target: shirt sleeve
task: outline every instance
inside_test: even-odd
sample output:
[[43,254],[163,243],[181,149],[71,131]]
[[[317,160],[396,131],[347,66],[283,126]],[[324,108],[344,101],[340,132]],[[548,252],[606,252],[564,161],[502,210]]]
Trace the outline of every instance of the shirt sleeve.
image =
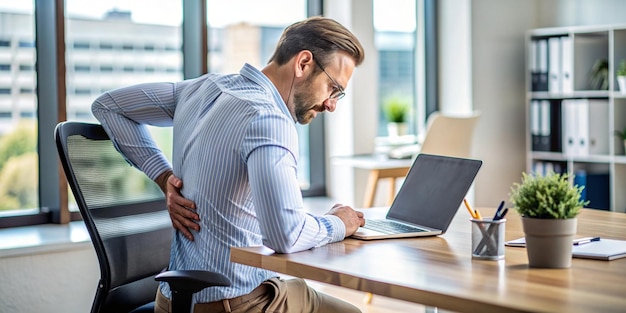
[[118,151],[125,157],[128,162],[142,171],[153,180],[166,170],[172,168],[162,152],[157,146],[149,132],[147,125],[160,126],[171,126],[176,105],[176,91],[180,84],[170,83],[147,83],[118,89],[107,92],[98,97],[92,105],[92,112],[103,126]]
[[[297,177],[297,166],[296,159],[292,151],[281,145],[268,143],[259,146],[250,152],[247,158],[247,164],[250,186],[257,216],[263,236],[263,244],[280,253],[288,253],[300,251],[345,239],[345,225],[338,217],[331,215],[315,216],[304,211],[301,192]],[[270,136],[255,136],[266,138],[273,138]]]

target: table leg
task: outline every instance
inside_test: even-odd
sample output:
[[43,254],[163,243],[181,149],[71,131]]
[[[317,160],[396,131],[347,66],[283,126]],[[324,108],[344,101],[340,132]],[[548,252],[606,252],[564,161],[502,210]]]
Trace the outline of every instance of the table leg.
[[371,170],[369,175],[365,193],[364,198],[364,202],[363,207],[364,207],[368,208],[373,206],[375,195],[376,197],[376,193],[379,177],[379,170]]
[[389,177],[389,182],[390,186],[389,190],[388,199],[387,205],[390,207],[393,202],[396,194],[396,177]]

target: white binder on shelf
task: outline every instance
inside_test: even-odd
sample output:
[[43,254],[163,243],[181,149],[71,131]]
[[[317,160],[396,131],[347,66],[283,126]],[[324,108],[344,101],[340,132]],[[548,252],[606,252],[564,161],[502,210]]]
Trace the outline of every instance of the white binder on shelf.
[[568,36],[560,37],[561,49],[561,83],[562,93],[566,94],[574,92],[573,71],[573,47],[572,38]]
[[537,41],[538,48],[537,51],[537,63],[538,77],[539,75],[537,90],[535,91],[548,91],[548,39],[541,39]]
[[540,132],[540,105],[539,100],[531,100],[530,120],[530,124],[532,145],[532,150],[536,151],[540,150],[541,143]]
[[553,94],[560,94],[562,91],[561,64],[561,42],[560,37],[550,37],[548,40],[548,91]]
[[561,105],[562,113],[562,151],[564,155],[568,157],[572,157],[576,155],[576,142],[578,137],[577,132],[576,124],[578,123],[577,118],[577,105],[578,99],[567,99],[562,101]]
[[585,99],[586,104],[585,109],[587,120],[587,155],[609,155],[609,146],[611,137],[608,125],[609,125],[609,105],[607,99]]
[[587,99],[580,99],[577,100],[575,113],[576,117],[576,137],[575,141],[576,147],[574,148],[576,156],[589,156],[589,105]]
[[609,118],[608,113],[608,100],[602,99],[567,99],[562,101],[562,142],[563,154],[568,157],[578,156],[601,155],[609,155],[609,137],[608,122]]
[[550,151],[551,145],[551,109],[549,100],[541,100],[540,105],[541,110],[540,111],[540,125],[541,151]]

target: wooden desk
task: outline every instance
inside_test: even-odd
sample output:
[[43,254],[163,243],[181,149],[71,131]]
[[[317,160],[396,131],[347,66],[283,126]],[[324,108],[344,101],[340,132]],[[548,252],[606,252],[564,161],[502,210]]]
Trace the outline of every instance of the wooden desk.
[[373,206],[374,201],[378,184],[380,180],[387,179],[390,184],[387,203],[391,205],[396,193],[396,179],[405,177],[409,170],[412,163],[412,159],[391,159],[383,155],[357,155],[353,156],[333,157],[333,165],[344,165],[356,168],[365,169],[370,171],[363,202],[363,207],[369,208]]
[[[266,247],[230,248],[232,261],[304,278],[453,311],[472,312],[624,312],[626,308],[626,258],[610,261],[573,259],[571,269],[541,269],[529,268],[525,248],[506,247],[505,261],[472,260],[470,248],[471,243],[469,215],[465,210],[460,210],[446,234],[436,237],[428,238],[363,241],[352,239],[293,254],[276,254]],[[578,235],[618,239],[626,239],[626,214],[585,209],[579,216]],[[506,237],[508,241],[523,236],[520,217],[515,212],[507,214]],[[481,208],[483,215],[489,216],[494,210]],[[376,208],[364,212],[377,211],[378,216],[385,212]]]

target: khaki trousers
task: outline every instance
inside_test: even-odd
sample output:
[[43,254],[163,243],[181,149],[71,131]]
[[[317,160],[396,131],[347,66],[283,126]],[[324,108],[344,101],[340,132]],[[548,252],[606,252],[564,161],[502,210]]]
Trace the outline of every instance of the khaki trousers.
[[[196,313],[241,313],[248,312],[259,313],[263,312],[272,313],[311,313],[315,312],[326,313],[360,313],[361,311],[353,305],[328,295],[318,292],[314,289],[308,286],[304,280],[298,278],[285,280],[278,278],[273,278],[264,282],[252,292],[248,295],[244,295],[233,299],[229,299],[208,303],[199,303],[194,305],[193,312]],[[170,300],[164,296],[158,291],[156,297],[155,313],[172,313]]]

